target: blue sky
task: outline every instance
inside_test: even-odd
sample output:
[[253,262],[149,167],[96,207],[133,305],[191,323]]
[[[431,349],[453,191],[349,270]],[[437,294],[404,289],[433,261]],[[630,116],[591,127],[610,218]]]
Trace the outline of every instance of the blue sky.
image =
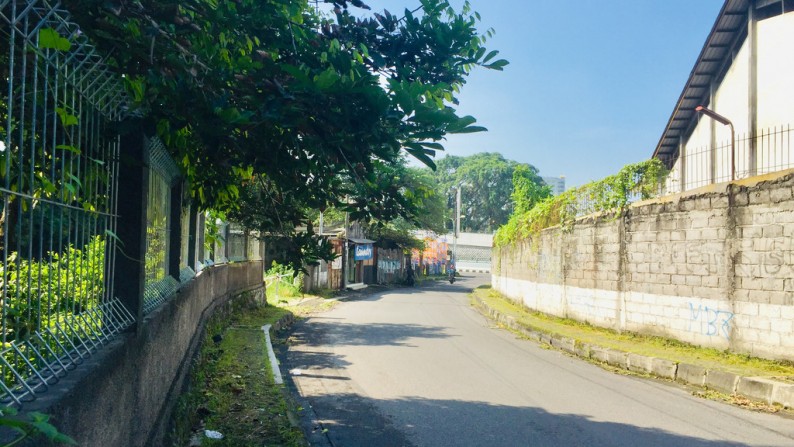
[[[500,51],[500,56],[510,61],[504,72],[476,69],[460,94],[459,113],[473,115],[490,132],[449,137],[445,145],[448,154],[465,156],[480,152],[499,152],[509,159],[533,164],[546,176],[566,175],[568,186],[575,186],[613,174],[625,164],[644,160],[650,157],[722,5],[723,0],[470,0],[471,6],[482,15],[482,29],[494,28],[496,33],[486,46]],[[364,1],[375,10],[387,9],[394,14],[419,6],[419,0]]]

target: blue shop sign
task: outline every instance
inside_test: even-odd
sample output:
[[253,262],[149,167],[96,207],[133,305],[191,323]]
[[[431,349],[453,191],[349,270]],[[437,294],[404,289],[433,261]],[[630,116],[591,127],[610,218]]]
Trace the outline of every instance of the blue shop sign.
[[354,260],[358,261],[361,260],[370,260],[373,256],[373,244],[356,244],[355,247]]

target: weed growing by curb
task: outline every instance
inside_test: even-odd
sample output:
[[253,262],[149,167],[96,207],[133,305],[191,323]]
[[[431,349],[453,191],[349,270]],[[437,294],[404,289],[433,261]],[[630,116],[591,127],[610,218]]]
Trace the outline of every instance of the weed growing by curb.
[[[174,424],[173,446],[186,446],[191,437],[196,440],[201,439],[201,446],[219,446],[250,447],[266,445],[295,446],[305,446],[306,442],[301,431],[291,423],[289,406],[283,385],[275,385],[267,356],[264,334],[261,326],[274,323],[290,313],[286,310],[271,305],[248,310],[239,310],[228,316],[213,317],[208,323],[199,353],[190,373],[190,390],[180,398]],[[204,430],[217,431],[223,435],[223,439],[212,439],[205,437]]]

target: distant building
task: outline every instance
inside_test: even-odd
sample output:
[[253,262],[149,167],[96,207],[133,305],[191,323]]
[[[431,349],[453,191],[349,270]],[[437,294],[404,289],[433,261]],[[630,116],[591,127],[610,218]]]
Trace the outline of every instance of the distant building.
[[549,186],[550,186],[552,190],[552,194],[556,196],[564,192],[565,190],[565,176],[561,176],[559,177],[542,177],[543,181]]
[[457,249],[456,258],[456,267],[459,272],[478,272],[487,273],[491,272],[491,256],[493,244],[493,234],[460,232],[457,239],[457,245],[455,242],[454,234],[448,234],[440,237],[442,241],[446,241],[447,245],[450,249]]

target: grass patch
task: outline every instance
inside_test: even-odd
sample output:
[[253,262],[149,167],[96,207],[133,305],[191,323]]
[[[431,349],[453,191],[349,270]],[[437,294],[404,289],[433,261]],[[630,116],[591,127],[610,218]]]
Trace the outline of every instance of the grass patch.
[[744,408],[753,411],[760,411],[770,413],[779,413],[787,414],[791,413],[778,404],[770,405],[765,403],[752,400],[736,394],[731,395],[708,389],[704,389],[702,390],[696,390],[691,393],[693,396],[704,399],[721,401],[726,403]]
[[317,312],[321,312],[332,309],[338,302],[336,298],[337,294],[333,291],[320,291],[300,296],[280,296],[271,298],[275,305],[281,308],[286,312],[289,312],[299,317],[304,317]]
[[[237,310],[230,315],[213,317],[208,324],[199,354],[190,372],[190,390],[181,397],[175,419],[174,446],[186,446],[189,439],[196,432],[202,439],[201,446],[232,446],[236,447],[271,446],[307,446],[301,431],[290,423],[291,409],[282,386],[274,383],[266,352],[265,339],[261,326],[273,323],[290,312],[286,309],[274,306],[264,306],[246,310]],[[204,436],[204,429],[217,431],[224,435],[223,439],[213,440]]]
[[533,311],[505,297],[488,286],[482,286],[474,290],[473,294],[492,308],[505,315],[513,316],[523,326],[533,330],[549,334],[557,334],[589,344],[612,349],[702,366],[711,369],[719,369],[746,376],[762,376],[794,382],[794,365],[790,362],[769,360],[707,348],[699,347],[668,338],[625,332],[619,333],[613,330],[598,327],[573,320],[556,317]]

